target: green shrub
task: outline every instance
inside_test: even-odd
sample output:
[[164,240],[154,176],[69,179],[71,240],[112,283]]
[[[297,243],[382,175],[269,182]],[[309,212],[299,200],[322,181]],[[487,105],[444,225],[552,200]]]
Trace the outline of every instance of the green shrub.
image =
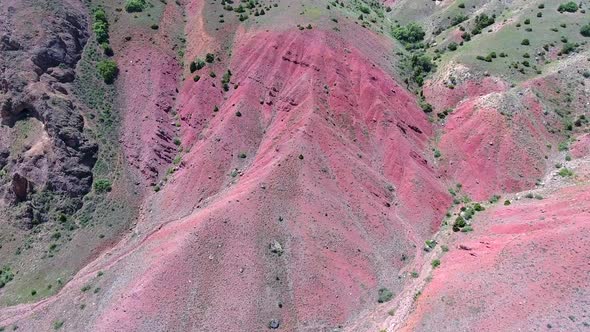
[[485,14],[482,14],[475,17],[475,26],[472,31],[472,34],[475,35],[481,33],[482,30],[487,27],[495,23],[495,15],[494,15],[490,17]]
[[14,279],[14,274],[9,266],[4,266],[0,271],[0,288],[3,288],[6,284]]
[[454,26],[459,24],[467,20],[468,18],[467,16],[463,14],[460,14],[456,16],[451,20],[451,25]]
[[105,83],[109,84],[113,83],[118,74],[118,67],[116,62],[111,60],[102,60],[97,63],[97,68]]
[[454,232],[458,232],[461,228],[465,227],[466,225],[465,219],[462,216],[458,216],[455,221],[453,225],[453,230]]
[[105,42],[101,44],[101,48],[102,48],[105,55],[109,56],[109,57],[114,55],[114,54],[113,50],[109,44]]
[[585,25],[580,29],[580,34],[585,37],[590,37],[590,23]]
[[210,53],[207,53],[205,59],[206,62],[209,63],[213,63],[214,61],[214,54]]
[[146,5],[145,0],[127,0],[125,6],[125,10],[130,13],[135,12],[142,12]]
[[411,80],[415,82],[420,86],[422,86],[424,82],[425,77],[436,68],[432,60],[429,56],[422,53],[417,54],[413,54],[404,58],[403,61],[404,66],[411,72]]
[[576,45],[572,43],[568,42],[563,45],[561,50],[561,54],[568,54],[576,50]]
[[101,8],[98,8],[93,11],[93,16],[94,22],[92,26],[94,32],[96,37],[97,42],[100,44],[104,43],[108,43],[109,38],[108,29],[108,23],[105,11]]
[[403,43],[413,44],[421,41],[424,39],[425,33],[422,27],[415,23],[411,23],[405,26],[401,26],[394,28],[392,32],[394,37]]
[[423,112],[427,113],[431,113],[433,110],[433,106],[429,103],[423,100],[420,100],[419,103],[420,106],[423,111]]
[[108,42],[109,38],[108,29],[108,25],[102,21],[98,21],[93,23],[93,30],[96,36],[96,39],[99,44],[103,43]]
[[577,11],[578,10],[578,6],[575,2],[571,1],[568,1],[570,2],[560,4],[558,8],[558,10],[560,13],[567,12],[573,13]]
[[393,297],[393,293],[388,289],[383,287],[378,290],[378,303],[384,303],[390,301]]
[[93,12],[93,18],[96,23],[98,21],[107,23],[107,19],[106,14],[103,8],[95,8]]
[[457,50],[458,46],[459,45],[455,42],[451,42],[450,44],[449,42],[448,48],[450,51],[454,51]]
[[232,75],[231,71],[228,69],[224,74],[221,81],[222,84],[226,84],[229,83]]
[[433,268],[435,268],[439,267],[441,263],[439,259],[436,259],[432,261],[431,264]]
[[101,193],[108,192],[112,189],[112,186],[110,181],[106,179],[98,179],[100,180],[96,180],[93,185],[94,189],[97,193]]
[[558,173],[560,176],[565,177],[572,177],[574,174],[575,173],[571,170],[567,168],[562,168]]
[[466,225],[465,227],[461,229],[462,230],[460,231],[465,233],[473,231],[473,229],[471,225]]
[[194,83],[195,82],[198,82],[200,80],[200,76],[199,75],[195,75],[193,78]]
[[435,240],[427,240],[426,239],[425,244],[428,248],[433,249],[436,247],[437,243]]
[[530,43],[529,39],[523,39],[521,43],[521,45],[525,45],[526,46],[530,45]]
[[62,320],[58,321],[55,321],[53,325],[54,330],[57,330],[64,326],[64,321]]

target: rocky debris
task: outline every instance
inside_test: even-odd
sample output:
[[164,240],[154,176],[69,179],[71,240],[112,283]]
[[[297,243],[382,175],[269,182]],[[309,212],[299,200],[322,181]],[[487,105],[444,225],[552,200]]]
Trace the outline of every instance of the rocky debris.
[[279,320],[275,319],[271,319],[268,325],[270,329],[278,329],[280,327],[280,323]]
[[283,254],[284,250],[282,246],[278,241],[275,240],[269,244],[269,248],[271,252],[280,256]]
[[16,51],[20,49],[21,47],[20,43],[16,40],[11,37],[10,35],[5,34],[0,37],[0,51]]
[[[0,38],[0,169],[4,176],[0,177],[0,208],[9,208],[18,224],[28,226],[49,220],[50,210],[61,213],[72,213],[82,206],[82,197],[90,191],[92,183],[92,169],[96,161],[97,145],[88,138],[84,131],[84,120],[81,114],[81,108],[74,96],[68,94],[69,86],[75,79],[75,67],[89,36],[87,29],[88,23],[85,13],[65,4],[54,4],[59,7],[50,20],[39,23],[26,22],[41,32],[31,37],[16,14],[30,9],[26,3],[12,4],[10,16],[0,9],[0,31],[6,31]],[[21,128],[33,128],[24,133]]]

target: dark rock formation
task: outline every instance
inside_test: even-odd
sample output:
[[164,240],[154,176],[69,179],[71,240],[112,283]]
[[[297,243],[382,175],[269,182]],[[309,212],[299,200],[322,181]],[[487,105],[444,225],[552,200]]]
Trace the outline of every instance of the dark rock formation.
[[20,224],[28,226],[50,220],[50,210],[62,209],[58,213],[73,213],[82,206],[82,197],[90,191],[92,183],[92,169],[96,161],[97,145],[84,134],[84,122],[78,102],[69,92],[71,83],[75,80],[75,67],[80,58],[84,46],[89,38],[87,13],[83,12],[81,6],[77,9],[71,6],[57,4],[51,20],[31,22],[23,22],[22,17],[33,17],[38,7],[44,5],[44,1],[0,2],[0,208],[10,208]]

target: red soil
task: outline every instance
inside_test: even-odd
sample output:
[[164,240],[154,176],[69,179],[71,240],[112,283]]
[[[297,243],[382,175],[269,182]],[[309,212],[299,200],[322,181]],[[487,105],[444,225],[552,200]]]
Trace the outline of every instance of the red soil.
[[570,148],[571,154],[572,156],[576,158],[580,158],[590,156],[590,134],[585,134],[583,135],[578,137],[572,144]]
[[[218,77],[214,79],[203,73],[201,81],[186,80],[179,94],[178,104],[184,152],[182,163],[159,193],[146,201],[141,219],[128,238],[80,272],[62,292],[37,308],[46,319],[22,321],[14,312],[7,317],[26,327],[44,326],[49,318],[58,319],[64,310],[76,310],[81,285],[99,269],[104,270],[100,296],[92,300],[92,310],[83,314],[85,318],[66,323],[77,329],[102,331],[185,330],[211,331],[226,330],[260,331],[273,319],[278,319],[285,330],[320,330],[345,324],[361,311],[376,306],[377,288],[384,286],[396,291],[403,287],[397,273],[422,253],[422,243],[436,231],[451,199],[425,154],[433,130],[425,114],[416,106],[415,97],[396,83],[362,51],[333,34],[314,29],[280,32],[249,31],[238,35],[230,67],[233,74],[229,92],[222,92],[219,83],[226,61],[200,71],[216,70]],[[133,48],[121,55],[122,60],[140,58],[153,64],[150,71],[125,64],[122,73],[127,95],[142,94],[126,84],[133,79],[157,102],[128,104],[129,114],[124,123],[124,143],[132,160],[147,166],[160,145],[167,147],[171,129],[166,122],[167,95],[161,87],[173,86],[166,54]],[[282,256],[272,252],[269,246],[277,241],[284,250]],[[136,153],[136,146],[147,148]],[[30,311],[26,306],[14,310]]]
[[[421,244],[435,230],[450,200],[424,156],[424,149],[432,128],[410,94],[391,80],[390,76],[367,62],[360,51],[329,34],[319,31],[289,31],[284,33],[250,32],[239,36],[234,57],[232,84],[240,84],[222,99],[209,92],[193,97],[181,91],[181,115],[187,122],[182,141],[192,144],[181,168],[152,203],[153,220],[171,220],[169,224],[151,237],[142,250],[129,257],[149,269],[133,267],[121,273],[134,278],[117,288],[122,294],[113,300],[94,326],[109,330],[123,324],[129,329],[143,329],[160,324],[173,329],[219,330],[228,329],[260,330],[274,317],[287,329],[341,325],[361,309],[374,304],[378,286],[399,287],[397,272],[406,264],[399,258],[404,254],[410,258],[421,251]],[[188,82],[184,88],[194,93],[218,83],[219,79],[202,78],[198,83]],[[268,247],[276,239],[286,251],[281,257],[272,253]],[[182,318],[180,307],[190,309],[192,315]],[[214,113],[211,99],[219,103],[219,112]]]
[[556,143],[557,137],[549,132],[551,121],[544,118],[542,105],[531,92],[527,92],[524,96],[507,101],[510,105],[504,112],[495,105],[503,105],[507,102],[498,103],[489,98],[471,99],[461,104],[451,115],[445,124],[439,146],[443,156],[441,163],[444,172],[463,185],[464,190],[475,200],[485,200],[494,194],[505,192],[513,192],[533,187],[536,181],[544,176],[546,168],[545,157],[552,153],[546,144]]
[[500,206],[490,209],[477,217],[474,223],[475,232],[469,233],[458,233],[452,250],[443,257],[441,267],[435,270],[433,278],[424,291],[404,330],[409,331],[515,331],[543,330],[551,328],[561,331],[581,331],[590,324],[590,317],[587,310],[589,304],[590,266],[585,244],[590,232],[590,187],[585,185],[565,188],[555,192],[543,200],[525,200],[507,207]]
[[[340,35],[315,27],[311,30],[238,30],[230,53],[202,20],[203,2],[194,1],[189,4],[187,60],[212,52],[221,59],[195,73],[202,78],[195,83],[185,68],[186,79],[178,87],[181,69],[172,50],[162,48],[179,13],[166,9],[153,46],[136,36],[117,53],[125,104],[122,141],[129,163],[143,173],[147,183],[156,183],[168,166],[175,169],[159,192],[147,197],[136,227],[120,243],[83,269],[55,296],[36,304],[14,307],[0,312],[1,325],[16,322],[24,329],[39,330],[86,302],[90,309],[65,322],[67,329],[101,331],[187,330],[204,331],[261,331],[271,319],[278,319],[283,330],[327,330],[353,321],[360,312],[375,309],[378,287],[388,287],[397,293],[404,285],[399,273],[424,255],[423,243],[435,233],[451,200],[446,188],[447,178],[460,183],[473,199],[484,199],[493,194],[531,186],[545,173],[545,142],[554,140],[545,127],[540,103],[529,93],[509,120],[479,95],[506,90],[505,83],[487,79],[458,86],[448,98],[439,98],[434,86],[427,94],[438,109],[460,104],[448,119],[440,141],[442,175],[430,162],[433,126],[417,105],[415,97],[395,82],[378,58],[392,51],[389,42],[356,26],[346,27],[364,38],[350,44]],[[79,293],[86,282],[101,284],[100,296]],[[172,140],[180,137],[182,162],[177,167],[171,164],[178,151]],[[229,91],[223,91],[220,79],[229,68],[232,73]],[[180,129],[173,124],[172,110],[179,112]],[[284,251],[281,255],[270,250],[277,242]],[[106,271],[101,280],[94,280],[97,270]],[[502,229],[494,228],[501,240]]]
[[510,87],[508,83],[498,78],[489,76],[478,79],[468,79],[456,85],[452,89],[447,86],[448,83],[441,79],[427,81],[423,89],[423,94],[430,104],[432,104],[436,112],[441,112],[447,109],[453,109],[463,101],[475,98],[496,92],[507,91]]
[[142,47],[139,43],[131,46],[120,55],[121,81],[124,87],[124,115],[123,124],[124,128],[121,139],[129,164],[139,169],[146,180],[153,183],[172,160],[176,153],[176,148],[173,143],[174,129],[170,113],[173,108],[176,83],[176,76],[179,69],[174,59],[155,48]]

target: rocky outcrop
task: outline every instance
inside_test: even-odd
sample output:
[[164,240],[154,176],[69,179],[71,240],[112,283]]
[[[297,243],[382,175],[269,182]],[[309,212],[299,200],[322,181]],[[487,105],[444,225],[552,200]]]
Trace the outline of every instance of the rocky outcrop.
[[[96,161],[97,145],[88,138],[84,131],[84,122],[79,104],[73,95],[69,93],[72,83],[75,79],[75,67],[89,36],[87,13],[66,4],[57,4],[51,21],[36,21],[32,23],[36,33],[31,34],[31,28],[23,25],[31,23],[30,19],[43,5],[42,1],[8,1],[0,4],[0,166],[2,170],[0,180],[0,207],[6,208],[18,205],[16,216],[20,224],[29,226],[52,219],[50,213],[72,213],[82,206],[82,197],[90,191],[92,182],[92,169]],[[29,17],[26,24],[22,17]],[[52,205],[51,201],[60,202]]]

